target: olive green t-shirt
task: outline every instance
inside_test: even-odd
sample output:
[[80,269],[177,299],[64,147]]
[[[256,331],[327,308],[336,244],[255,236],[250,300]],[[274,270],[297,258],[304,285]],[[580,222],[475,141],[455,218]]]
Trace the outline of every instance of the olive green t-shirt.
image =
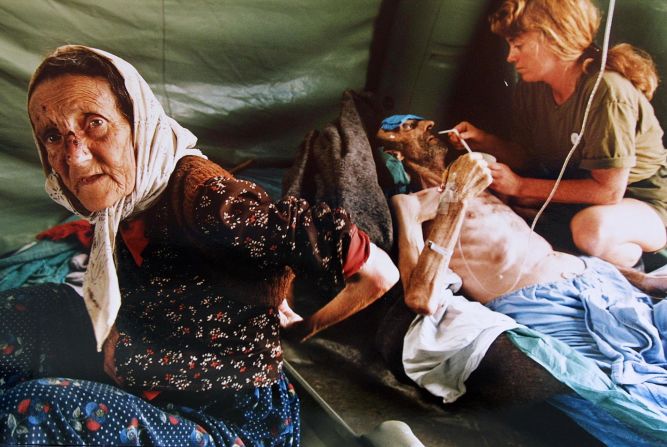
[[[630,171],[626,195],[646,202],[653,206],[667,225],[667,152],[662,143],[663,131],[647,98],[626,79],[616,72],[606,71],[592,102],[583,137],[568,164],[564,178],[580,178],[589,176],[588,170],[627,167]],[[542,82],[533,83],[519,82],[515,93],[512,134],[513,140],[525,150],[533,168],[528,174],[543,178],[556,178],[581,129],[587,103],[598,74],[584,75],[578,82],[575,92],[564,104],[556,105],[550,87]]]

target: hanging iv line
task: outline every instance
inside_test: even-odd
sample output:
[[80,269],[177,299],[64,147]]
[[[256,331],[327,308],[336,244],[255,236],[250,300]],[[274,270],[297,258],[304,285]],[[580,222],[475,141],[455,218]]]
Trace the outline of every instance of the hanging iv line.
[[[578,146],[584,134],[593,100],[603,76],[605,70],[608,51],[611,27],[615,4],[615,0],[610,0],[607,15],[605,27],[599,72],[587,102],[580,130],[575,139],[573,134],[573,144],[566,157],[552,189],[533,219],[527,239],[527,247],[519,271],[515,280],[510,287],[499,293],[489,291],[479,280],[470,267],[463,252],[463,248],[459,237],[457,243],[457,247],[462,257],[463,262],[467,270],[476,283],[487,293],[496,296],[502,295],[514,289],[523,275],[528,255],[528,248],[537,222],[552,199],[561,181],[567,166],[574,152]],[[456,129],[450,129],[438,133],[454,133],[457,135],[468,152],[472,152],[469,146]]]

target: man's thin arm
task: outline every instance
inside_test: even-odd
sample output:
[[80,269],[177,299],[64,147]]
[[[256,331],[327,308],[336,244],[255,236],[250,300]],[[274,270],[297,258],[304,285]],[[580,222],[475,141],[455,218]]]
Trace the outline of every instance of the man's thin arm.
[[[476,196],[491,183],[491,175],[487,164],[478,153],[464,155],[456,160],[447,171],[443,191],[440,197],[430,232],[414,268],[411,272],[401,271],[402,275],[409,274],[408,279],[403,278],[403,284],[408,284],[405,290],[405,302],[416,313],[431,314],[436,311],[446,285],[442,279],[447,272],[448,266],[460,233],[465,214],[466,200]],[[399,236],[406,229],[399,226]],[[418,213],[419,216],[426,217],[427,213]],[[401,255],[401,248],[399,244],[399,258]],[[408,262],[413,263],[412,257]],[[408,223],[410,219],[404,218]],[[409,209],[408,213],[414,211]]]
[[465,214],[465,202],[443,203],[445,210],[437,214],[433,222],[432,228],[425,243],[424,248],[412,273],[405,294],[405,303],[415,312],[425,314],[432,314],[437,310],[438,300],[446,286],[443,281],[443,277],[447,272],[450,260],[460,233]]

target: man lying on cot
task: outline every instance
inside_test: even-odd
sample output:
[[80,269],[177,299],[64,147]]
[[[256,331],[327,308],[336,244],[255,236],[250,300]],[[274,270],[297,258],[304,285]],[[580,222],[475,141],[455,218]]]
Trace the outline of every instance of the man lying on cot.
[[[446,169],[444,163],[445,149],[432,131],[435,123],[413,115],[391,117],[384,121],[378,137],[386,149],[400,152],[409,177],[428,187],[412,194],[398,194],[391,198],[398,226],[399,266],[407,305],[420,315],[411,325],[404,340],[403,363],[407,374],[420,385],[449,402],[463,394],[462,384],[501,333],[506,333],[518,348],[587,400],[566,395],[557,399],[557,406],[572,415],[585,406],[591,420],[577,421],[593,434],[607,441],[635,439],[667,439],[667,371],[665,367],[667,320],[667,305],[632,286],[613,265],[594,257],[580,257],[554,250],[544,238],[531,232],[526,222],[495,196],[484,190],[492,182],[488,166],[479,153],[465,154]],[[449,268],[461,278],[463,294],[478,303],[471,303],[447,291]],[[430,233],[424,238],[423,223],[430,223]],[[617,430],[604,430],[604,424],[612,421]],[[591,377],[595,377],[601,387],[592,386]]]

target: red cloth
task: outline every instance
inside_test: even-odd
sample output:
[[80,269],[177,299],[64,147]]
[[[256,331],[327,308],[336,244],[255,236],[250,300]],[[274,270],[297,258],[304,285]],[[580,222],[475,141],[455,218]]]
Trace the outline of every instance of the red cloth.
[[137,266],[141,266],[143,262],[143,258],[141,254],[148,244],[149,240],[145,235],[145,220],[138,218],[121,223],[119,230],[122,238],[130,252]]
[[156,390],[144,390],[142,393],[143,397],[148,401],[151,401],[157,397],[161,392],[162,391]]
[[350,234],[350,241],[343,268],[343,274],[345,279],[347,279],[359,271],[370,255],[370,240],[367,234],[355,225],[353,225]]
[[35,237],[38,239],[49,239],[55,241],[65,239],[74,235],[84,248],[89,249],[92,243],[93,233],[93,226],[86,219],[81,219],[79,220],[71,221],[57,225],[41,232]]

